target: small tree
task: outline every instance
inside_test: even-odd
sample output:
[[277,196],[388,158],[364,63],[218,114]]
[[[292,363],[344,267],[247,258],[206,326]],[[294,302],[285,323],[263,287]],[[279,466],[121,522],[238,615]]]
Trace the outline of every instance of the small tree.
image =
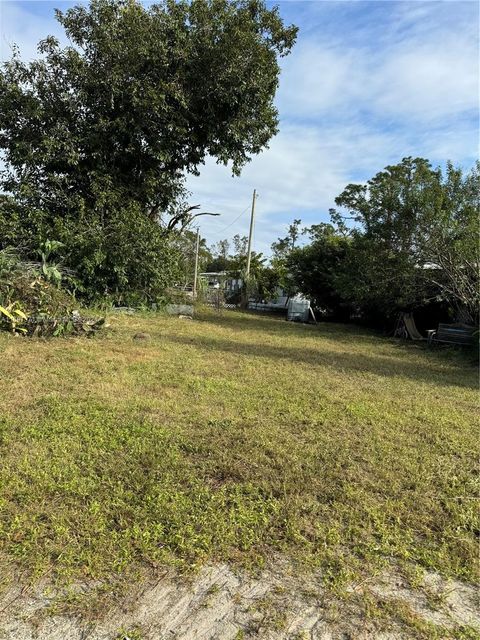
[[216,243],[212,249],[212,254],[226,261],[227,261],[229,253],[230,245],[229,241],[227,239],[223,239]]
[[276,273],[276,278],[278,281],[278,286],[280,286],[286,291],[288,295],[292,295],[298,291],[298,286],[290,271],[291,266],[289,260],[291,255],[294,251],[299,237],[307,233],[307,229],[300,230],[301,220],[296,219],[289,225],[287,235],[282,238],[278,238],[277,241],[272,243],[271,248],[272,252],[271,265],[272,270]]
[[241,236],[237,233],[233,238],[233,243],[234,253],[233,257],[237,259],[243,256],[247,256],[248,242],[248,236]]
[[210,272],[220,272],[229,270],[230,260],[229,256],[230,242],[226,239],[224,239],[219,241],[211,247],[210,251],[212,258],[206,265],[206,270]]
[[306,230],[310,236],[311,243],[291,251],[285,261],[285,267],[289,275],[291,288],[302,293],[312,300],[313,306],[327,315],[342,319],[348,319],[351,311],[351,305],[340,291],[339,278],[345,267],[345,260],[351,241],[336,233],[332,225],[320,224]]

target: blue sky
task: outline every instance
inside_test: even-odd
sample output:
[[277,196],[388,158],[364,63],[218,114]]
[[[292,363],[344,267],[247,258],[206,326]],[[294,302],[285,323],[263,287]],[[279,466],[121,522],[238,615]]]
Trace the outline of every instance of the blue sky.
[[[276,101],[280,116],[280,132],[267,149],[246,166],[240,178],[232,178],[229,169],[208,160],[199,177],[188,178],[192,204],[200,203],[205,210],[222,212],[221,217],[201,220],[201,231],[210,243],[248,231],[248,213],[253,187],[258,190],[255,248],[268,254],[270,245],[295,217],[308,224],[328,221],[328,210],[345,185],[353,181],[365,181],[388,164],[397,162],[407,155],[428,157],[434,165],[443,164],[448,159],[469,169],[478,156],[479,130],[479,3],[460,1],[381,0],[361,1],[292,0],[277,3],[285,20],[300,27],[297,44],[291,55],[282,61],[282,73]],[[36,0],[0,0],[0,57],[10,57],[10,43],[17,42],[25,58],[34,57],[36,43],[48,33],[61,34],[53,15],[53,7],[66,8],[74,3]]]

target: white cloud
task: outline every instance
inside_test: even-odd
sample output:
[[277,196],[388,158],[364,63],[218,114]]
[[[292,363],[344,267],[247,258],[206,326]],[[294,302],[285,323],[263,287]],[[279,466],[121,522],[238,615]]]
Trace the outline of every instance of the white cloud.
[[8,60],[12,54],[12,45],[19,45],[22,58],[26,60],[32,60],[38,56],[37,47],[39,41],[49,35],[54,35],[63,43],[67,42],[63,30],[54,18],[53,8],[49,14],[42,15],[37,12],[33,14],[28,8],[31,3],[24,3],[4,0],[0,0],[0,61]]
[[323,45],[310,40],[300,41],[293,53],[286,60],[283,65],[277,100],[281,115],[286,118],[302,118],[315,119],[334,109],[346,110],[362,91],[359,80],[367,74],[366,61],[354,51],[341,50],[329,45]]
[[[328,208],[334,204],[334,198],[352,178],[351,166],[368,176],[382,166],[385,159],[394,160],[390,153],[402,145],[395,135],[372,132],[358,123],[344,125],[322,131],[311,125],[284,125],[268,150],[252,160],[245,168],[240,178],[232,178],[227,168],[216,164],[210,159],[201,172],[201,176],[189,178],[188,185],[193,194],[193,200],[202,204],[202,208],[223,213],[222,217],[214,219],[204,218],[201,222],[202,233],[216,240],[220,239],[222,229],[232,221],[250,203],[252,190],[256,188],[260,194],[257,204],[257,249],[267,253],[272,241],[280,234],[286,223],[296,217],[309,224],[326,218]],[[246,234],[248,230],[248,214],[244,216],[224,233],[231,237],[234,233]]]
[[[328,24],[322,25],[323,3],[317,3],[311,10],[320,20],[316,26],[309,24],[293,52],[284,62],[277,101],[281,118],[280,133],[267,150],[246,167],[240,179],[232,180],[225,169],[208,163],[200,178],[188,180],[196,201],[218,202],[229,222],[249,201],[251,190],[256,186],[263,196],[258,202],[257,242],[264,252],[283,225],[297,216],[310,223],[324,219],[335,198],[348,182],[366,180],[389,163],[397,162],[407,155],[428,157],[434,165],[450,160],[469,166],[477,156],[478,146],[478,37],[470,6],[464,3],[390,3],[391,19],[379,13],[382,3],[369,3],[383,20],[379,25],[364,19],[354,32],[348,29],[349,8],[366,3],[328,4]],[[203,232],[212,233],[220,228],[220,219],[202,222]],[[247,220],[243,218],[232,227],[232,232],[247,231]],[[331,23],[336,10],[341,19]]]
[[436,120],[476,109],[478,104],[479,72],[477,50],[457,38],[450,38],[441,42],[424,44],[412,49],[403,48],[392,51],[379,70],[374,87],[376,110],[401,119],[410,119],[422,122]]
[[373,117],[382,118],[389,117],[402,121],[425,122],[478,108],[479,72],[478,39],[469,37],[460,38],[453,34],[444,34],[443,30],[437,34],[434,30],[425,40],[407,36],[380,49],[364,47],[352,48],[336,42],[317,42],[312,39],[300,40],[297,47],[283,65],[281,84],[277,99],[280,111],[284,118],[305,118],[316,120],[327,115],[336,119],[355,114],[369,114]]

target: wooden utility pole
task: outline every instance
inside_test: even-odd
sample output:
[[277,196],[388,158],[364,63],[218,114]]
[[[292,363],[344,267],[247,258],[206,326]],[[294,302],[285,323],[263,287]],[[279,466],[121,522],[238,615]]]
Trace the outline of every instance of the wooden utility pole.
[[254,188],[252,200],[251,215],[249,235],[248,242],[247,261],[246,270],[246,277],[248,277],[250,273],[251,253],[252,239],[253,235],[254,223],[255,203],[257,195]]
[[197,290],[198,267],[199,259],[199,249],[200,239],[199,228],[197,228],[196,240],[195,259],[195,267],[193,287],[193,296],[194,300],[196,298]]

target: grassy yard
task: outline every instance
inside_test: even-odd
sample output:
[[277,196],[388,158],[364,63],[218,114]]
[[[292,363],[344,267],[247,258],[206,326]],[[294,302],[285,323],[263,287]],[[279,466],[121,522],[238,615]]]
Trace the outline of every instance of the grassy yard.
[[[135,567],[169,563],[185,569],[218,559],[255,567],[275,553],[323,570],[326,582],[337,584],[374,571],[391,560],[414,573],[417,568],[428,568],[469,581],[475,580],[479,528],[475,484],[479,446],[477,430],[477,382],[475,368],[462,354],[398,343],[354,327],[325,324],[309,327],[243,313],[207,313],[192,321],[147,314],[112,317],[110,330],[92,339],[57,339],[43,341],[0,335],[0,552],[2,561],[30,572],[77,579],[125,575]],[[147,331],[152,339],[134,342],[134,333]]]

